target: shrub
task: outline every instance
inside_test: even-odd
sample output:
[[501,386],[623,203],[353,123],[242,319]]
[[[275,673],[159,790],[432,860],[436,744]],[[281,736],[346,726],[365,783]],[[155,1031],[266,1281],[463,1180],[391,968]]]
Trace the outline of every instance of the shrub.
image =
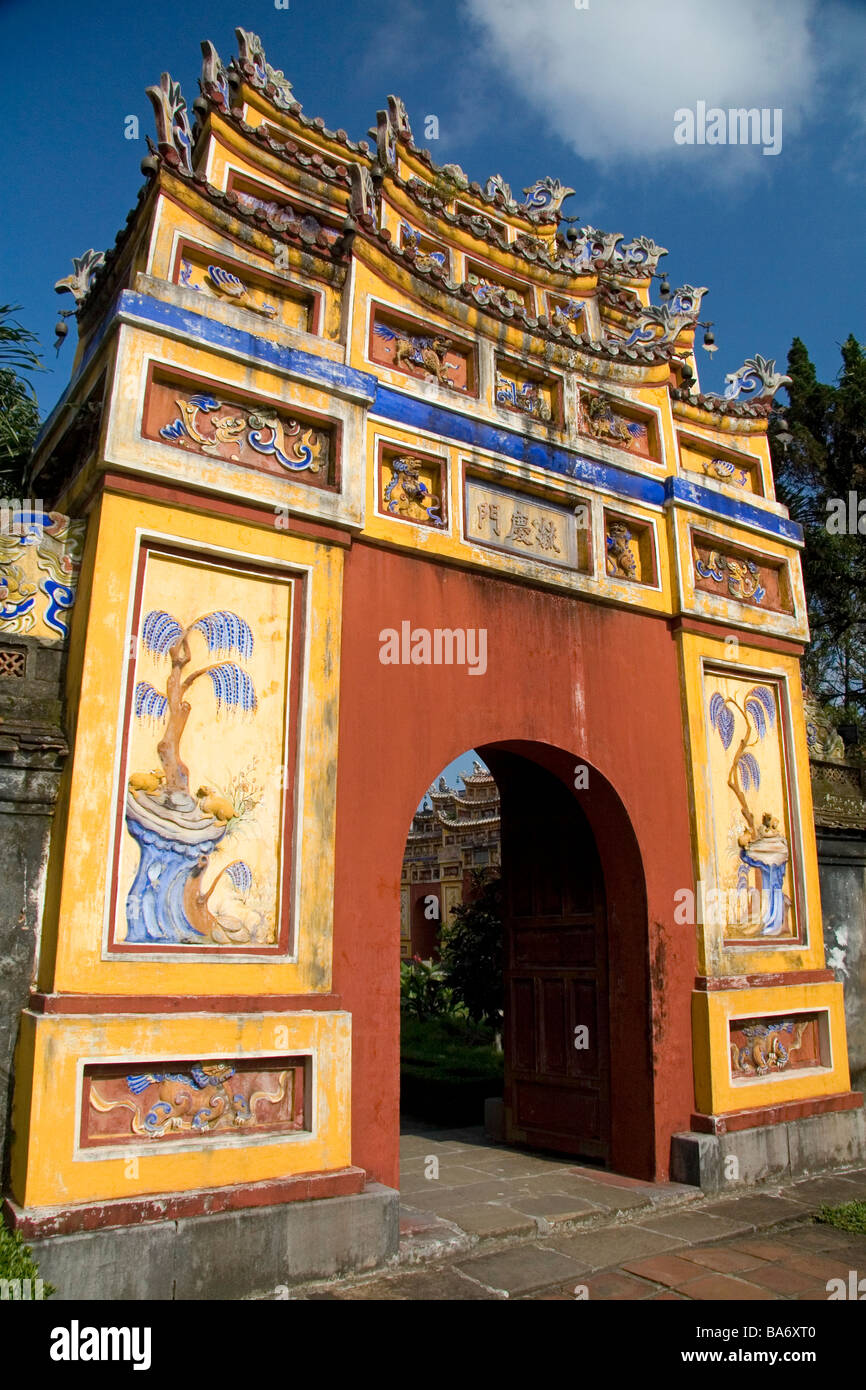
[[488,878],[483,871],[476,870],[472,877],[473,898],[452,909],[453,923],[449,926],[443,940],[440,963],[445,983],[452,991],[454,1000],[463,1005],[472,1020],[485,1023],[496,1030],[501,1028],[504,995],[503,964],[502,888],[500,878]]
[[823,1204],[814,1218],[818,1221],[846,1231],[866,1234],[866,1201],[856,1200],[834,1206]]
[[[0,1280],[35,1280],[39,1274],[31,1249],[24,1242],[19,1231],[11,1232],[0,1224]],[[44,1282],[42,1289],[42,1296],[47,1298],[57,1291],[53,1286]]]
[[447,1014],[452,1006],[451,991],[444,986],[442,970],[431,961],[423,961],[417,956],[410,961],[401,961],[401,1010],[422,1021]]

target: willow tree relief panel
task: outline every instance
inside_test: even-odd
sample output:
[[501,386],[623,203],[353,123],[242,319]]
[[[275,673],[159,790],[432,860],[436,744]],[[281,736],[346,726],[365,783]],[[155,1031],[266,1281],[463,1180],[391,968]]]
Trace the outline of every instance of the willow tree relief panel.
[[291,854],[289,815],[293,759],[293,639],[298,582],[251,569],[225,567],[151,549],[145,552],[130,641],[131,667],[123,731],[123,766],[115,829],[112,948],[130,951],[172,950],[263,951],[286,948]]
[[728,940],[771,938],[781,941],[800,941],[791,840],[792,817],[788,781],[784,716],[778,680],[705,672],[705,702],[708,736],[708,759],[712,806],[712,846],[716,870],[715,901],[706,919],[721,926]]

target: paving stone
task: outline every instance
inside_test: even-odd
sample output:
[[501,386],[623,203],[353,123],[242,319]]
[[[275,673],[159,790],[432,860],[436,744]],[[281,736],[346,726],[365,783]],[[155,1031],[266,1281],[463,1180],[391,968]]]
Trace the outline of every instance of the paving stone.
[[824,1281],[841,1277],[847,1279],[849,1270],[848,1262],[827,1255],[814,1252],[810,1254],[793,1255],[786,1262],[786,1266],[790,1268]]
[[401,1196],[412,1196],[416,1193],[425,1192],[431,1187],[429,1181],[424,1178],[422,1170],[417,1173],[406,1173],[401,1170],[399,1185]]
[[576,1177],[570,1177],[566,1174],[527,1179],[527,1183],[534,1195],[559,1193],[584,1199],[604,1211],[611,1213],[623,1212],[641,1208],[652,1209],[652,1204],[641,1190],[618,1189],[598,1183],[592,1183]]
[[514,1295],[543,1289],[550,1285],[560,1285],[572,1275],[576,1283],[587,1266],[557,1251],[540,1247],[534,1244],[527,1244],[509,1250],[476,1256],[462,1261],[456,1267],[465,1274],[491,1289]]
[[401,1160],[428,1152],[431,1140],[422,1136],[412,1135],[401,1135],[400,1142],[400,1152]]
[[749,1232],[752,1228],[747,1223],[734,1221],[718,1216],[709,1215],[706,1211],[685,1211],[655,1216],[639,1221],[640,1228],[652,1230],[659,1233],[678,1237],[692,1243],[730,1237]]
[[786,1233],[786,1239],[790,1240],[796,1247],[804,1249],[812,1249],[820,1251],[833,1251],[848,1247],[851,1233],[842,1232],[838,1229],[822,1223],[816,1223],[808,1226],[802,1226]]
[[[526,1179],[527,1189],[534,1195],[571,1195],[589,1201],[601,1210],[611,1210],[606,1196],[603,1203],[585,1195],[591,1190],[597,1193],[604,1193],[604,1189],[597,1187],[591,1189],[590,1185],[563,1172],[554,1172],[547,1175],[534,1175]],[[642,1205],[638,1198],[635,1205]]]
[[590,1219],[598,1215],[598,1208],[579,1198],[571,1198],[554,1194],[512,1199],[510,1204],[516,1211],[535,1217],[539,1217],[552,1224],[560,1222]]
[[472,1280],[465,1277],[456,1269],[440,1269],[433,1271],[424,1271],[405,1275],[397,1282],[406,1299],[435,1301],[474,1300],[498,1300],[500,1296],[485,1289]]
[[817,1209],[822,1204],[835,1205],[850,1201],[858,1200],[859,1196],[866,1184],[866,1179],[861,1183],[851,1181],[844,1177],[836,1175],[827,1175],[813,1178],[799,1182],[786,1190],[786,1195],[795,1200],[805,1201]]
[[[825,1301],[827,1279],[846,1278],[851,1268],[866,1274],[866,1238],[806,1219],[823,1202],[834,1204],[866,1197],[866,1170],[808,1178],[782,1191],[749,1191],[708,1204],[700,1190],[680,1183],[652,1184],[566,1159],[496,1144],[477,1126],[446,1131],[418,1122],[401,1135],[401,1244],[399,1269],[297,1292],[297,1298],[320,1301],[499,1301],[505,1298],[538,1301],[576,1301],[575,1287],[597,1301],[767,1300],[776,1298]],[[538,1235],[539,1226],[586,1221],[594,1228]],[[430,1155],[439,1158],[439,1179],[423,1176]],[[521,1242],[505,1249],[477,1247],[484,1240]],[[638,1218],[618,1226],[607,1225],[620,1214]],[[776,1233],[765,1228],[794,1220],[798,1223]]]
[[472,1163],[475,1168],[489,1177],[495,1176],[506,1177],[538,1176],[543,1177],[549,1175],[552,1169],[556,1170],[556,1165],[546,1161],[540,1161],[534,1158],[507,1152],[495,1151],[490,1154],[480,1156]]
[[447,1155],[455,1157],[467,1154],[487,1153],[487,1145],[468,1145],[457,1140],[442,1138],[442,1131],[434,1130],[426,1134],[422,1133],[401,1136],[400,1145],[401,1161],[415,1159],[432,1153],[438,1156]]
[[743,1253],[757,1256],[765,1261],[772,1262],[788,1259],[795,1251],[791,1244],[775,1239],[763,1239],[756,1237],[752,1239],[738,1240],[733,1243],[732,1248]]
[[[438,1178],[426,1177],[424,1163],[418,1170],[427,1184],[441,1188],[463,1186],[477,1182],[490,1181],[491,1174],[476,1167],[462,1163],[451,1157],[439,1157]],[[401,1191],[402,1189],[402,1169],[401,1171]]]
[[544,1238],[544,1246],[570,1256],[581,1263],[588,1269],[603,1269],[613,1266],[619,1266],[628,1261],[674,1249],[683,1245],[681,1241],[646,1230],[635,1225],[578,1233],[574,1235],[562,1235]]
[[489,1203],[443,1209],[439,1214],[443,1219],[453,1223],[469,1234],[489,1237],[519,1235],[533,1235],[537,1229],[536,1223],[531,1217],[502,1204]]
[[862,1199],[866,1198],[866,1171],[862,1171],[847,1172],[839,1177],[844,1177],[857,1191],[858,1199]]
[[767,1262],[757,1257],[723,1247],[712,1247],[707,1249],[685,1250],[678,1252],[682,1259],[693,1262],[697,1267],[709,1269],[722,1273],[733,1274],[759,1267]]
[[636,1278],[619,1270],[593,1275],[583,1281],[588,1290],[590,1301],[594,1299],[609,1300],[642,1300],[655,1296],[658,1291],[655,1284]]
[[751,1270],[748,1274],[748,1281],[778,1293],[787,1295],[813,1290],[823,1282],[810,1275],[781,1264],[767,1264],[762,1267]]
[[586,1166],[572,1166],[570,1170],[572,1174],[583,1179],[601,1183],[607,1186],[625,1189],[645,1188],[647,1185],[644,1179],[638,1179],[612,1173],[602,1169]]
[[786,1198],[763,1193],[752,1193],[718,1202],[702,1208],[706,1213],[734,1221],[747,1223],[756,1228],[766,1227],[786,1220],[795,1219],[803,1215],[803,1206]]
[[622,1266],[627,1272],[657,1284],[678,1288],[704,1276],[698,1267],[674,1254],[663,1254],[626,1263]]
[[[496,1152],[496,1146],[491,1143],[481,1144],[466,1144],[456,1140],[452,1140],[441,1146],[443,1152],[462,1162],[468,1162],[475,1166],[478,1160],[486,1156],[492,1152]],[[513,1150],[507,1150],[509,1154]]]
[[465,1278],[456,1271],[448,1268],[441,1268],[434,1270],[420,1270],[358,1286],[346,1294],[346,1298],[356,1301],[439,1301],[494,1300],[497,1296]]
[[682,1291],[687,1298],[702,1301],[761,1301],[772,1300],[778,1296],[768,1289],[722,1274],[714,1273],[698,1279],[688,1284]]
[[645,1195],[653,1207],[684,1206],[689,1203],[696,1203],[702,1201],[705,1195],[699,1188],[682,1183],[661,1183],[654,1185],[643,1185],[632,1190],[636,1193]]
[[399,1225],[401,1236],[405,1233],[407,1235],[433,1230],[442,1223],[438,1215],[413,1209],[401,1204]]
[[456,1207],[499,1200],[509,1200],[515,1197],[531,1195],[523,1184],[518,1180],[493,1180],[449,1188],[436,1188],[435,1184],[427,1184],[428,1190],[411,1194],[412,1205],[422,1209],[438,1212],[447,1207]]

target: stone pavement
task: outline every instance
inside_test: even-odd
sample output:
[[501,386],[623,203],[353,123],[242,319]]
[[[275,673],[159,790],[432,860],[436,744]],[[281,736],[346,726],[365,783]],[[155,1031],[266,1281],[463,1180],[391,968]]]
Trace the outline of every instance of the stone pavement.
[[866,1199],[866,1169],[808,1179],[788,1186],[749,1190],[721,1199],[680,1184],[647,1184],[558,1158],[501,1146],[487,1139],[481,1129],[441,1130],[419,1124],[405,1125],[401,1143],[401,1238],[399,1255],[386,1270],[292,1290],[291,1298],[352,1300],[573,1299],[618,1300],[826,1300],[828,1279],[866,1276],[866,1235],[854,1235],[811,1221],[820,1204]]

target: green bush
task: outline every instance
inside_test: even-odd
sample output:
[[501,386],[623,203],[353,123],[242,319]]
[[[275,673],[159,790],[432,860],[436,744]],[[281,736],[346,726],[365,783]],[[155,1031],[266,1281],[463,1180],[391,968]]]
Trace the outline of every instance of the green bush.
[[416,956],[410,961],[401,961],[401,1011],[421,1021],[431,1019],[449,1012],[453,1005],[452,992],[445,986],[442,970],[431,961],[424,961]]
[[444,983],[452,992],[454,1000],[465,1008],[471,1019],[497,1029],[501,1028],[504,994],[503,971],[502,884],[499,878],[488,878],[484,871],[475,870],[472,876],[473,898],[452,909],[453,921],[443,935],[441,961]]
[[[19,1231],[11,1232],[0,1224],[0,1280],[35,1280],[39,1274],[31,1249],[24,1242]],[[42,1291],[43,1298],[50,1297],[57,1290],[51,1285],[43,1282]]]
[[816,1215],[815,1220],[835,1227],[842,1230],[858,1233],[866,1234],[866,1201],[856,1200],[834,1206],[823,1204]]

